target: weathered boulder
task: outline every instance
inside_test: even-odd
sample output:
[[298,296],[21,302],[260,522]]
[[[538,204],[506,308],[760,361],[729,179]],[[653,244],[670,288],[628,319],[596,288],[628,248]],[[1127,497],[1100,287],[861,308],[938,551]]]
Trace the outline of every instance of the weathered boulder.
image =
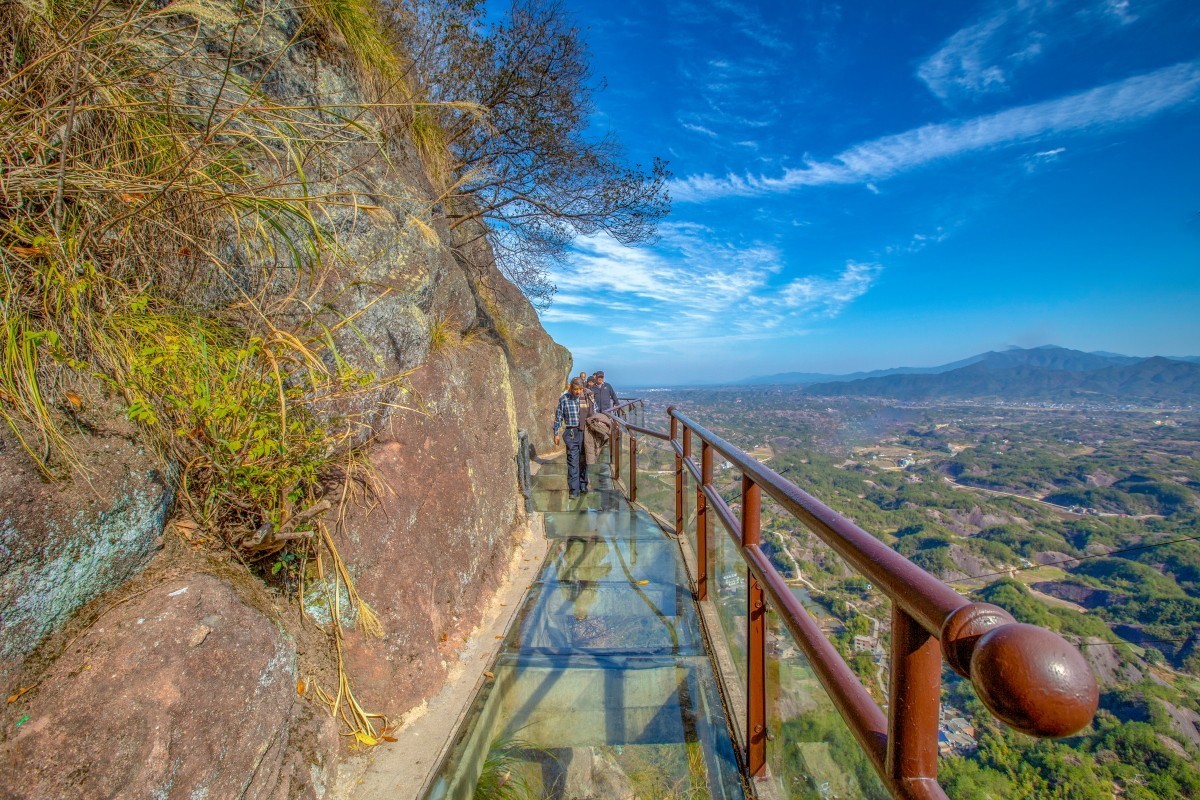
[[50,481],[42,477],[7,426],[0,425],[0,681],[14,675],[37,645],[85,604],[136,575],[156,551],[172,494],[162,463],[136,440],[132,426],[114,411],[85,409],[86,425],[94,432],[71,437],[82,468],[69,480]]
[[100,797],[213,798],[321,798],[337,736],[332,721],[298,696],[295,646],[269,618],[242,602],[230,585],[208,575],[192,573],[158,584],[115,605],[79,636],[16,709],[24,721],[0,748],[0,796],[35,800]]

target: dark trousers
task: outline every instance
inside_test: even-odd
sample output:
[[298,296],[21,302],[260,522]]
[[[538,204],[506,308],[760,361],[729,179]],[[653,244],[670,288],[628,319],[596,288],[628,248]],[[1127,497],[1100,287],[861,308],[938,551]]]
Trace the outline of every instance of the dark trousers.
[[577,493],[588,486],[587,468],[583,451],[583,431],[576,427],[566,427],[563,432],[563,437],[566,449],[567,471],[568,488],[571,493]]

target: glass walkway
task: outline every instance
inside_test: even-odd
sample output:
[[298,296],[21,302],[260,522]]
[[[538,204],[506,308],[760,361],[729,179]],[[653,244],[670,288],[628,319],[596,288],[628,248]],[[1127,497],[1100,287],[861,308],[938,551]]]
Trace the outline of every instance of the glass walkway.
[[539,577],[530,590],[470,715],[425,798],[543,798],[556,800],[617,799],[742,800],[745,795],[712,668],[705,650],[698,617],[677,544],[645,512],[631,507],[609,478],[607,463],[590,467],[593,491],[574,500],[567,497],[564,463],[544,464],[532,483],[536,507],[543,515],[550,548]]

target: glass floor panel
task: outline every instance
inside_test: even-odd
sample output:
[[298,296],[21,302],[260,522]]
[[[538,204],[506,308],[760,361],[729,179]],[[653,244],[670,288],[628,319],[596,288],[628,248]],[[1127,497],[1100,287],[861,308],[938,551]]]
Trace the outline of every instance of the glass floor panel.
[[[633,509],[616,490],[596,490],[571,501],[567,496],[564,473],[548,464],[534,479],[534,496],[550,542],[549,553],[450,752],[425,797],[434,800],[498,796],[563,800],[601,798],[745,800],[745,794],[710,661],[705,653],[698,618],[677,545],[645,512]],[[591,475],[592,487],[611,486],[607,464],[600,464]]]
[[571,499],[563,476],[540,481],[535,478],[531,488],[535,510],[543,512],[575,511],[617,511],[623,507],[625,501],[618,491],[601,489],[594,485],[591,491]]
[[570,800],[589,798],[637,798],[643,800],[690,798],[745,799],[736,761],[725,727],[723,712],[706,656],[608,661],[504,658],[495,668],[495,676],[478,699],[474,726],[457,744],[450,763],[479,763],[481,770],[448,770],[439,775],[427,797],[431,800],[474,798],[479,772],[486,786],[490,769],[499,769],[522,788],[513,796]]
[[596,582],[605,581],[636,587],[651,583],[677,584],[687,580],[673,555],[677,545],[666,537],[648,538],[602,537],[597,533],[592,535],[570,535],[552,540],[543,572],[540,579],[544,581],[554,580],[563,582],[586,581]]
[[684,609],[693,601],[675,585],[650,585],[632,588],[627,585],[584,582],[535,584],[519,624],[514,630],[517,645],[522,652],[569,654],[579,652],[599,652],[612,654],[673,653],[703,654],[702,643],[695,616]]
[[562,512],[547,512],[543,514],[547,537],[552,539],[579,536],[594,536],[612,540],[623,539],[631,540],[638,539],[665,540],[665,536],[661,528],[646,512],[629,508],[627,504],[622,508],[615,511],[602,512],[585,508]]

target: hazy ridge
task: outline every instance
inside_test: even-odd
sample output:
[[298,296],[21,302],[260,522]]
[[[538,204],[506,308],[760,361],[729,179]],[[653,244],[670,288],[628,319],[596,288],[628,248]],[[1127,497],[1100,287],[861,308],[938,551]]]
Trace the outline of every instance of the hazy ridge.
[[1101,352],[1090,353],[1053,346],[993,351],[940,366],[925,368],[899,368],[837,376],[814,373],[785,373],[742,381],[747,385],[804,384],[808,393],[823,396],[876,396],[906,400],[999,398],[1019,400],[1066,401],[1085,399],[1110,400],[1183,401],[1200,396],[1200,357],[1137,357]]

